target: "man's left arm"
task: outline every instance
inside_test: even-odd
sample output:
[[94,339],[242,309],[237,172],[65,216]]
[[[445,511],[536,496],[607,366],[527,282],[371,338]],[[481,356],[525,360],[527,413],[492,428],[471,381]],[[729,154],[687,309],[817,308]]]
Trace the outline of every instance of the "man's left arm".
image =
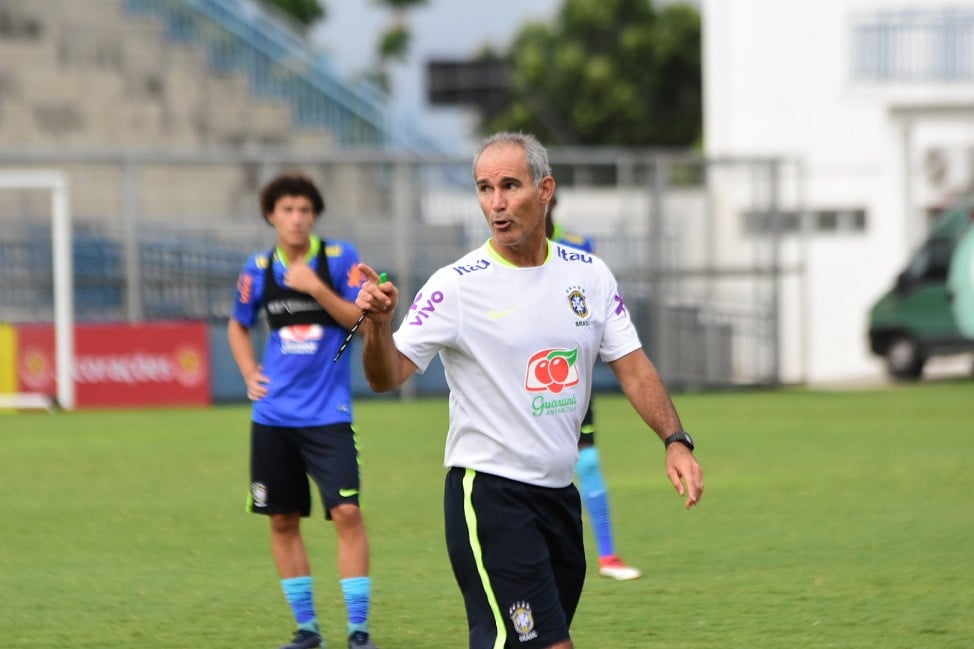
[[[616,360],[609,363],[629,401],[642,418],[664,443],[672,434],[683,432],[681,420],[663,382],[651,361],[640,348]],[[697,504],[702,496],[703,488],[702,471],[690,447],[682,442],[671,442],[666,445],[666,472],[678,493],[686,498],[685,504],[688,509]]]

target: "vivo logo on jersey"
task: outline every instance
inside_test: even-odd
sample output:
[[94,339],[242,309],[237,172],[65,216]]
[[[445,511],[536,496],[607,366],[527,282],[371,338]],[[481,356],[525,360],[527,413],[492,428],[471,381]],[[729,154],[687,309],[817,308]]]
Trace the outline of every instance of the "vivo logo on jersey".
[[614,313],[616,315],[620,315],[626,312],[625,304],[621,294],[618,293],[613,297],[617,304]]
[[423,294],[419,293],[409,309],[415,312],[415,317],[409,321],[409,325],[420,326],[435,312],[437,304],[443,302],[444,298],[443,292],[436,291],[431,294],[430,298],[423,302]]
[[463,275],[487,268],[490,266],[490,262],[485,259],[480,259],[477,263],[469,265],[454,266],[453,269],[458,275]]
[[583,263],[591,264],[593,261],[593,256],[576,250],[572,250],[558,245],[557,253],[560,258],[567,261],[579,261]]

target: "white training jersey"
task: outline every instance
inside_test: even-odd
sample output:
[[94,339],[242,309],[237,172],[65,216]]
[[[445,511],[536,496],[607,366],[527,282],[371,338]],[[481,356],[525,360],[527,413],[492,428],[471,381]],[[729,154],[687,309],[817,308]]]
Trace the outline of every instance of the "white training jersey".
[[421,289],[394,335],[396,347],[423,372],[439,352],[450,391],[450,424],[445,447],[445,466],[469,468],[540,486],[563,487],[572,482],[581,422],[590,397],[592,373],[597,356],[608,363],[642,347],[625,306],[615,278],[603,261],[594,255],[549,241],[547,259],[540,267],[517,267],[502,259],[488,243],[435,272]]

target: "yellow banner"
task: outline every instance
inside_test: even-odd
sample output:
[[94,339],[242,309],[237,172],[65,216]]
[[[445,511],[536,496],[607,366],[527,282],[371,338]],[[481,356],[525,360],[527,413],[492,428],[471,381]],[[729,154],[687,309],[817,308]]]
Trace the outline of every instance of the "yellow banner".
[[16,331],[13,326],[4,323],[0,323],[0,393],[12,393],[17,392],[16,367]]
[[[16,331],[13,326],[0,322],[0,394],[12,394],[18,391],[16,375]],[[0,413],[9,412],[0,408]]]

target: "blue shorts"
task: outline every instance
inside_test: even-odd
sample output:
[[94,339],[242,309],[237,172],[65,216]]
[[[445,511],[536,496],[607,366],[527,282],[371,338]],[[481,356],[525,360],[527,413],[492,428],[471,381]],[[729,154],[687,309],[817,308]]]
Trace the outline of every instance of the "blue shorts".
[[468,620],[470,649],[491,649],[497,647],[528,649],[546,647],[570,639],[569,628],[581,595],[586,569],[583,543],[580,498],[574,484],[561,488],[540,487],[463,468],[451,468],[446,477],[444,508],[447,545],[454,574],[463,596]]
[[266,515],[298,512],[303,517],[310,516],[311,504],[309,477],[316,483],[323,503],[326,518],[330,520],[330,509],[341,504],[359,504],[360,475],[354,428],[350,423],[343,423],[312,427],[274,427],[252,422],[250,468],[251,483],[248,504],[248,511]]

